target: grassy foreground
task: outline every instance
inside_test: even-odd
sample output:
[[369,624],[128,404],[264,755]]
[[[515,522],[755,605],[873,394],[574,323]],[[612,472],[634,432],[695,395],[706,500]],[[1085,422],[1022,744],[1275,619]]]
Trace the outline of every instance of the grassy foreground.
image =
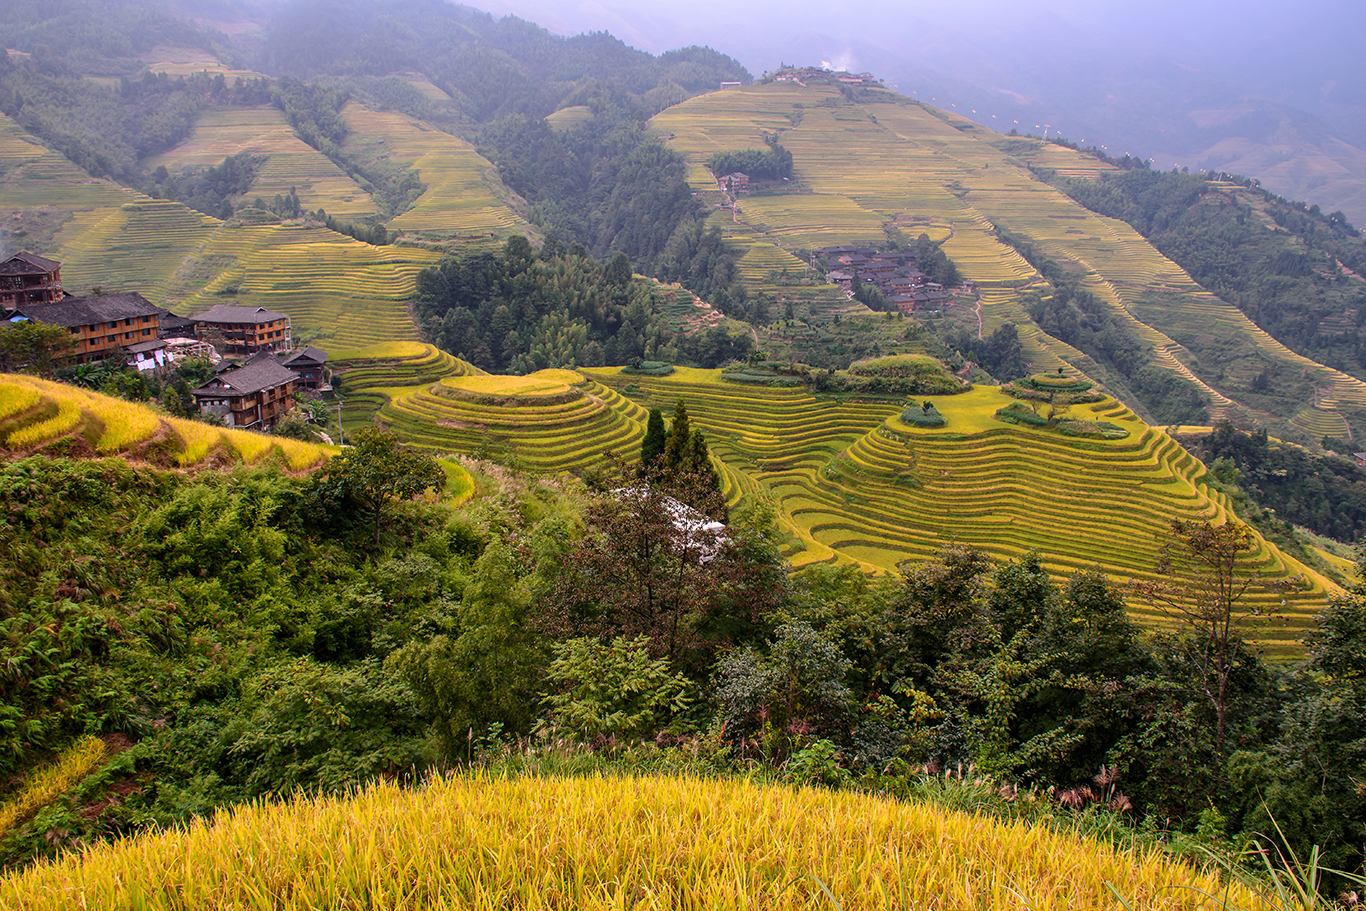
[[[239,808],[207,824],[101,847],[0,880],[0,906],[27,908],[311,908],[835,908],[934,908],[1115,908],[1108,881],[1137,908],[1203,908],[1207,903],[1199,889],[1220,893],[1216,880],[1153,855],[1122,851],[1019,823],[1011,824],[851,793],[683,778],[496,779],[478,776],[438,779],[416,790],[382,783],[354,796]],[[1252,897],[1234,886],[1228,897],[1238,906],[1251,907]]]

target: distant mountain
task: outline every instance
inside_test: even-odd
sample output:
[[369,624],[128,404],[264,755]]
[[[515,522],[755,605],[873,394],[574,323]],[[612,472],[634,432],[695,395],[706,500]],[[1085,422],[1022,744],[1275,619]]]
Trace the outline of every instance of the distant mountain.
[[1153,160],[1155,167],[1219,168],[1246,174],[1277,194],[1345,212],[1356,225],[1366,223],[1366,91],[1358,50],[1366,44],[1366,19],[1358,5],[1334,0],[1315,0],[1290,10],[1259,3],[1205,2],[1196,9],[1172,0],[1114,9],[1096,3],[1066,8],[1057,3],[944,5],[934,10],[883,0],[871,0],[846,11],[764,1],[747,3],[739,13],[716,0],[641,5],[609,0],[568,5],[547,0],[473,0],[494,13],[523,15],[564,34],[606,28],[642,49],[657,50],[683,43],[703,43],[736,57],[756,73],[775,69],[779,64],[828,62],[837,67],[870,70],[892,87],[1001,131],[1064,133],[1071,140]]

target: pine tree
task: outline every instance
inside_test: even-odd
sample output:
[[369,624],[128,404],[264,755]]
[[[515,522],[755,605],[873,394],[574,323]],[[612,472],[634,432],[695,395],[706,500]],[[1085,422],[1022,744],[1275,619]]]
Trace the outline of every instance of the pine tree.
[[699,485],[710,491],[720,491],[721,487],[719,474],[712,460],[703,434],[699,430],[691,433],[684,470],[697,476]]
[[684,402],[680,399],[676,405],[671,426],[663,453],[663,467],[669,471],[679,471],[688,453],[691,433],[689,419]]
[[664,454],[668,436],[661,408],[650,409],[646,431],[641,448],[641,462],[643,466],[649,467],[657,463]]

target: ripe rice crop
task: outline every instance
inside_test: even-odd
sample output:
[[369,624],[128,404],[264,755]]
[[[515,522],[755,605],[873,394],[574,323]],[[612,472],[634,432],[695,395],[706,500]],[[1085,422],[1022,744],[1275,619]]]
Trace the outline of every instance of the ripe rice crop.
[[225,443],[222,428],[200,422],[177,418],[171,418],[167,421],[183,441],[184,449],[176,455],[176,463],[182,467],[202,462],[214,447]]
[[79,406],[75,402],[67,400],[58,402],[58,412],[51,417],[11,432],[6,440],[6,446],[12,449],[22,448],[60,436],[69,432],[79,423],[81,414]]
[[0,879],[0,903],[29,909],[132,907],[151,911],[203,907],[473,909],[763,908],[777,910],[840,907],[848,910],[885,908],[1058,909],[1114,908],[1113,887],[1136,907],[1174,909],[1208,908],[1203,889],[1249,908],[1256,900],[1246,889],[1148,853],[1115,848],[1021,823],[1007,823],[854,793],[685,778],[495,779],[477,776],[437,779],[418,789],[379,784],[351,797],[252,805],[221,814],[212,822],[100,847]]
[[52,764],[32,774],[17,793],[0,805],[0,837],[42,808],[50,804],[92,772],[105,759],[106,751],[104,743],[96,737],[86,736],[77,741],[60,755]]
[[10,431],[3,444],[10,449],[21,449],[58,439],[80,426],[83,418],[103,431],[93,446],[101,455],[132,451],[163,436],[169,443],[170,456],[178,466],[186,467],[201,464],[215,449],[227,454],[231,448],[247,462],[255,462],[273,448],[279,450],[288,468],[298,471],[311,468],[335,452],[334,448],[160,415],[149,407],[72,386],[28,376],[0,374],[0,405],[16,408],[6,414],[0,406],[0,419],[43,406],[28,422]]
[[20,413],[37,405],[41,399],[40,393],[32,387],[15,384],[8,384],[0,387],[0,420]]

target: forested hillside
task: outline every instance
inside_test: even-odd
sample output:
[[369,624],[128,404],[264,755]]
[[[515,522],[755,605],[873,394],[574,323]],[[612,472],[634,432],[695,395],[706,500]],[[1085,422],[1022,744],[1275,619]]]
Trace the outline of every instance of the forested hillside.
[[[1095,570],[1077,569],[1056,581],[1033,554],[996,561],[975,547],[952,543],[876,581],[856,569],[817,564],[796,572],[778,557],[771,514],[760,502],[732,513],[724,530],[678,530],[669,491],[715,517],[724,504],[686,476],[536,480],[485,465],[477,498],[373,499],[392,440],[371,432],[312,478],[290,478],[269,467],[188,475],[114,461],[75,462],[41,455],[0,465],[0,506],[11,519],[1,535],[10,558],[0,576],[1,690],[0,781],[34,767],[82,732],[104,733],[121,753],[0,834],[0,863],[9,864],[152,826],[175,825],[258,797],[339,793],[378,779],[405,781],[426,771],[554,758],[569,743],[618,768],[781,775],[785,780],[952,801],[960,786],[921,772],[970,763],[987,782],[959,794],[981,810],[1071,826],[1072,810],[1051,795],[1075,787],[1074,806],[1109,807],[1107,825],[1127,827],[1129,815],[1193,824],[1217,807],[1221,830],[1253,831],[1273,812],[1296,850],[1319,842],[1334,863],[1347,865],[1361,834],[1362,800],[1350,779],[1360,748],[1359,656],[1350,646],[1365,600],[1360,588],[1320,612],[1306,672],[1267,666],[1240,636],[1251,619],[1239,609],[1232,638],[1213,639],[1195,617],[1147,635],[1129,618],[1121,592]],[[1183,584],[1182,555],[1199,555],[1200,524],[1172,527],[1173,584]],[[1222,649],[1219,694],[1205,690],[1204,646]],[[1081,795],[1102,765],[1102,790]]]

